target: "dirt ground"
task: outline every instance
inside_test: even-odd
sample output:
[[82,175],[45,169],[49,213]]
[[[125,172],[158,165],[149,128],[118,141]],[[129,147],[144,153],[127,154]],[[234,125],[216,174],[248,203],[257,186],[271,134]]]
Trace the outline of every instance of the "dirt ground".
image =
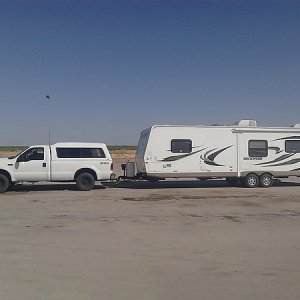
[[[100,185],[90,192],[78,192],[73,184],[26,184],[0,196],[0,299],[5,300],[104,299],[108,300],[127,299],[151,300],[216,299],[300,299],[300,255],[300,180],[293,178],[280,183],[269,189],[250,189],[229,187],[224,181],[216,180],[207,182],[174,180],[155,183],[139,182],[104,183],[105,189]],[[134,150],[120,151],[112,151],[116,174],[121,175],[120,163],[134,160]],[[4,152],[0,157],[6,157],[15,153]]]
[[134,150],[113,150],[115,151],[111,151],[111,155],[114,162],[119,163],[125,163],[129,161],[134,161],[135,159],[135,155],[136,151]]
[[0,151],[0,158],[4,158],[12,156],[16,154],[16,152],[2,151]]
[[78,192],[72,184],[44,184],[17,186],[14,190],[0,195],[0,300],[58,300],[100,300],[127,300],[240,299],[300,299],[300,229],[300,179],[293,179],[268,189],[251,189],[230,187],[223,181],[202,182],[173,180],[156,183],[140,182],[125,182],[118,185],[106,182],[104,190],[100,185],[90,192]]

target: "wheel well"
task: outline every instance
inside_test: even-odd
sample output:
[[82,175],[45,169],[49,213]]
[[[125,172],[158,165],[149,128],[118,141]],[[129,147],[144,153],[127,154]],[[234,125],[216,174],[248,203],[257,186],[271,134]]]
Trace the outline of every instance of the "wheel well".
[[0,168],[0,174],[2,174],[6,176],[8,178],[10,182],[12,182],[11,177],[11,175],[9,174],[10,173],[4,170],[1,170]]
[[255,175],[259,177],[259,175],[255,172],[252,171],[247,173],[243,176],[245,177],[249,175]]
[[261,174],[258,176],[265,175],[266,175],[266,174],[271,176],[274,177],[272,173],[268,172],[265,172]]
[[77,170],[74,176],[74,180],[76,180],[77,176],[83,173],[87,173],[91,174],[94,178],[96,181],[97,179],[97,175],[95,171],[91,169],[85,168]]
[[245,178],[247,175],[252,174],[253,174],[259,177],[262,175],[268,174],[269,175],[273,177],[274,177],[272,173],[268,172],[258,172],[252,171],[250,172],[249,170],[249,172],[243,175],[242,177]]

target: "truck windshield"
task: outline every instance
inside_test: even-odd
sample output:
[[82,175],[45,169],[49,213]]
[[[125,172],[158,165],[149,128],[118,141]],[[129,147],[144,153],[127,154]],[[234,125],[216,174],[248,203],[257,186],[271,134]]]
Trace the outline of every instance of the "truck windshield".
[[27,147],[23,149],[16,154],[12,156],[8,157],[8,159],[14,159],[29,148],[30,147]]

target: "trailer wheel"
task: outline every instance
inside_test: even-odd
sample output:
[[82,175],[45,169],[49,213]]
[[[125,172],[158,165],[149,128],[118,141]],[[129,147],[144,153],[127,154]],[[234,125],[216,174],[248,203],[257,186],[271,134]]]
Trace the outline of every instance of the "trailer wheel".
[[259,183],[259,179],[257,175],[253,173],[251,173],[247,175],[244,180],[244,185],[249,188],[253,188],[257,187]]
[[3,193],[7,191],[9,187],[10,183],[8,178],[4,174],[0,174],[0,193]]
[[88,191],[94,188],[95,182],[95,178],[89,173],[80,173],[76,178],[76,185],[79,190],[84,191]]
[[267,188],[272,186],[273,182],[273,176],[271,174],[265,173],[266,174],[262,174],[259,179],[259,185],[262,187]]

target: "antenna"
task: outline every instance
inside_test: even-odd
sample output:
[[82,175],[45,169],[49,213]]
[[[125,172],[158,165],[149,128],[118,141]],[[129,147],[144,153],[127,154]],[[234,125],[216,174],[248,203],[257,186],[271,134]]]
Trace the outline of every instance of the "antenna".
[[51,107],[50,103],[51,103],[50,99],[51,99],[49,95],[45,95],[47,96],[45,97],[47,102],[48,102],[48,142],[50,148],[51,142]]

